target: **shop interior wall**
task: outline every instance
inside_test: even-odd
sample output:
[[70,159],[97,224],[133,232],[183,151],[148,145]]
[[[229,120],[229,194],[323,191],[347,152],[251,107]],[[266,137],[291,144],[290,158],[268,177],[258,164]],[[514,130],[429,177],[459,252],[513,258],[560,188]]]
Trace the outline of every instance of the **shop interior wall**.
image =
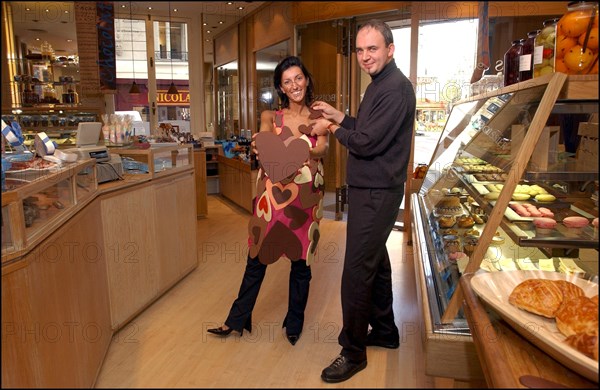
[[[313,77],[314,83],[314,99],[324,101],[336,107],[338,97],[336,93],[336,57],[338,53],[338,38],[337,23],[333,20],[299,26],[297,31],[298,39],[298,54]],[[345,183],[345,176],[342,171],[345,167],[345,158],[340,161],[335,157],[339,155],[342,146],[330,135],[328,156],[324,159],[325,185],[325,191],[335,191],[335,188]]]

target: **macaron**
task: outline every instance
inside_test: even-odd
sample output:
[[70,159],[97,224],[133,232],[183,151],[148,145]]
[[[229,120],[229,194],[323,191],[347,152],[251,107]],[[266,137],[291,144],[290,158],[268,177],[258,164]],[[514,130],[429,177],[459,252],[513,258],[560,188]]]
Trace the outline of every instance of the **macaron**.
[[571,216],[563,219],[563,223],[566,227],[571,228],[581,228],[587,226],[589,223],[588,219],[584,217],[578,216]]
[[546,234],[549,233],[556,227],[557,223],[554,219],[546,217],[538,217],[540,218],[535,218],[533,219],[533,223],[535,226],[538,233]]

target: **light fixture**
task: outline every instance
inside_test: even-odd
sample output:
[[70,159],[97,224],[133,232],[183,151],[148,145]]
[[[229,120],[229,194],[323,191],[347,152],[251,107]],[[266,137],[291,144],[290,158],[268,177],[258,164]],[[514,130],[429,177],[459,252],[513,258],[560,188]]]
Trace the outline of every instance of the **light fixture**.
[[[167,92],[167,94],[172,95],[178,95],[179,93],[174,83],[173,76],[173,64],[172,57],[173,53],[170,43],[169,46],[169,54],[171,70],[171,78],[172,80],[169,88]],[[170,36],[171,31],[172,33],[171,22],[171,10],[170,1],[168,2],[169,12],[169,39],[171,42]]]
[[135,68],[134,51],[133,30],[132,9],[132,2],[129,2],[130,14],[130,26],[131,38],[131,42],[132,62],[133,82],[130,88],[129,93],[130,94],[140,94],[140,89],[135,80]]

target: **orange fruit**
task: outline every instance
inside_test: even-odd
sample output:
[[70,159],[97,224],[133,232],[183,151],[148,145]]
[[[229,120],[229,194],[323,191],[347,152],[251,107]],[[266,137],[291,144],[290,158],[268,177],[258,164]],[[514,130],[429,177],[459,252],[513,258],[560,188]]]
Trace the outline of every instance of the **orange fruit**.
[[567,51],[576,45],[577,43],[576,39],[562,35],[558,35],[556,39],[556,48],[555,52],[557,58],[563,58]]
[[568,69],[576,72],[585,71],[591,65],[594,58],[593,52],[589,49],[583,50],[582,46],[576,45],[567,52],[564,57],[564,62]]
[[567,74],[569,73],[569,70],[565,64],[563,59],[562,58],[558,59],[558,57],[555,62],[555,68],[554,66],[555,72],[559,72]]
[[566,14],[561,18],[559,22],[561,30],[565,35],[571,37],[576,38],[587,30],[588,24],[591,16],[589,12],[581,11],[574,11]]
[[[594,51],[599,48],[598,47],[598,29],[592,29],[590,32],[587,44],[587,48],[589,48]],[[582,47],[583,45],[587,34],[584,33],[579,36],[578,42]]]

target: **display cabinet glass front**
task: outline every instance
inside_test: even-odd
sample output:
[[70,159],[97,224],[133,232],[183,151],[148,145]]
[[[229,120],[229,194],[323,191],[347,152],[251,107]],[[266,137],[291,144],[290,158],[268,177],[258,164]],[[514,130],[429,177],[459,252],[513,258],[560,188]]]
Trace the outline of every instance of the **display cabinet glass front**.
[[[470,333],[459,303],[452,304],[460,276],[471,262],[486,271],[541,269],[564,272],[578,272],[586,278],[597,278],[598,233],[591,223],[598,215],[598,167],[581,166],[572,155],[561,150],[559,142],[559,128],[546,125],[552,111],[561,113],[578,112],[590,106],[579,100],[556,102],[561,85],[561,75],[513,88],[505,88],[487,96],[480,96],[455,104],[434,153],[426,176],[418,194],[413,194],[415,232],[422,257],[433,320],[437,330]],[[583,195],[575,198],[564,186],[569,181],[568,189],[586,184],[589,188]],[[555,220],[557,224],[550,228],[536,227],[534,220],[545,217]],[[588,225],[577,228],[567,226],[566,217],[585,220]]]

